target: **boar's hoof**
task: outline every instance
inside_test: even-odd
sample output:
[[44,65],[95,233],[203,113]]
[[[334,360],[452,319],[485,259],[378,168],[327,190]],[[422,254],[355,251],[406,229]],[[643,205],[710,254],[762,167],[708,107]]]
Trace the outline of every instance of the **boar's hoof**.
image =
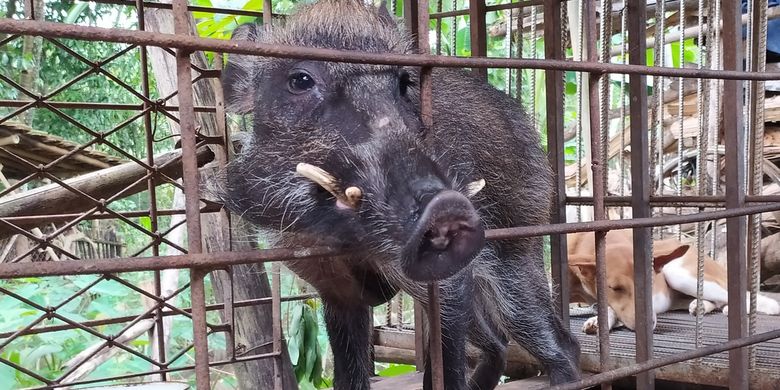
[[446,189],[433,197],[425,207],[415,225],[411,235],[402,251],[402,269],[408,278],[419,281],[431,281],[445,279],[455,274],[469,264],[485,245],[485,235],[480,219],[470,201],[460,193]]

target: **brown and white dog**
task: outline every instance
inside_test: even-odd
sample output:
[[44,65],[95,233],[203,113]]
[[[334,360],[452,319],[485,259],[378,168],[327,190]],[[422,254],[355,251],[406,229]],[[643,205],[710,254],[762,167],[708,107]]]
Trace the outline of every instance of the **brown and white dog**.
[[[696,296],[697,286],[697,251],[695,246],[672,239],[666,239],[653,242],[653,316],[653,328],[655,328],[657,314],[672,310],[688,309],[691,314],[695,315],[697,304]],[[622,324],[633,331],[635,328],[634,272],[632,230],[609,231],[606,237],[606,252],[608,319],[610,330]],[[569,266],[570,302],[596,303],[596,276],[594,236],[592,232],[567,234]],[[705,254],[704,261],[703,304],[705,314],[719,308],[728,315],[727,273],[725,269]],[[780,304],[772,298],[759,294],[757,298],[757,313],[776,315],[780,315]],[[587,333],[596,333],[598,328],[596,317],[591,317],[583,324],[583,331]]]

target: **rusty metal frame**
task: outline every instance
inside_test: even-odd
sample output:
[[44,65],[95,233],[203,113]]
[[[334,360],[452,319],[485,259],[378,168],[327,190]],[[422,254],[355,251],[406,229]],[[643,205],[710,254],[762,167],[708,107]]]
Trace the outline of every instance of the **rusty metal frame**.
[[[190,53],[205,50],[218,52],[350,62],[422,66],[422,122],[431,125],[430,71],[434,67],[471,67],[483,78],[489,68],[538,69],[547,71],[548,144],[557,187],[552,225],[492,229],[485,234],[492,240],[551,235],[553,278],[560,287],[555,298],[564,320],[568,316],[565,232],[596,231],[599,280],[604,280],[604,232],[620,228],[634,228],[634,246],[645,249],[636,257],[638,323],[648,325],[650,285],[650,227],[728,218],[728,264],[739,283],[729,283],[729,304],[735,313],[745,309],[746,273],[745,216],[780,209],[779,196],[747,195],[743,185],[745,174],[742,166],[745,138],[741,130],[742,81],[779,80],[780,72],[741,72],[741,11],[739,1],[722,1],[725,70],[683,69],[644,66],[645,8],[628,1],[628,24],[631,53],[631,65],[598,62],[596,55],[595,10],[591,3],[586,8],[591,28],[588,35],[588,62],[565,61],[561,44],[561,1],[551,0],[530,0],[487,7],[484,0],[469,0],[469,9],[429,14],[428,0],[404,0],[408,28],[414,32],[427,31],[429,20],[468,14],[472,21],[473,56],[482,58],[460,58],[429,55],[427,36],[418,37],[419,55],[377,54],[223,41],[191,37],[188,12],[201,11],[261,17],[268,26],[271,18],[270,1],[264,2],[264,12],[190,6],[185,0],[174,0],[171,5],[140,0],[96,0],[101,3],[137,7],[140,31],[64,25],[36,20],[0,19],[0,32],[12,34],[0,42],[0,47],[23,35],[42,36],[90,67],[49,94],[37,96],[1,74],[0,79],[34,100],[30,101],[0,101],[0,106],[18,108],[0,123],[31,108],[45,107],[94,138],[90,142],[41,168],[16,155],[17,159],[39,170],[22,181],[42,176],[87,199],[95,206],[86,213],[0,218],[0,223],[36,242],[33,250],[49,248],[68,254],[50,242],[53,237],[83,220],[115,218],[145,232],[128,218],[147,214],[152,220],[154,234],[150,234],[154,256],[116,261],[110,259],[30,264],[18,263],[0,264],[0,278],[88,274],[101,274],[94,282],[55,307],[43,307],[0,287],[1,292],[29,304],[45,314],[14,334],[1,334],[0,350],[20,335],[79,328],[103,339],[106,346],[126,347],[95,331],[90,327],[113,323],[127,323],[123,331],[142,319],[155,318],[160,331],[163,316],[180,315],[193,319],[194,342],[170,360],[158,360],[139,354],[158,368],[154,372],[77,382],[83,384],[145,375],[185,370],[195,370],[198,388],[209,389],[209,367],[262,358],[280,358],[282,333],[274,332],[272,353],[246,356],[230,355],[228,360],[209,362],[207,336],[214,332],[233,332],[232,320],[218,325],[206,323],[206,311],[262,304],[273,304],[275,330],[279,330],[279,302],[303,297],[280,297],[275,273],[272,298],[233,302],[232,296],[221,305],[205,305],[204,278],[209,272],[240,264],[311,258],[339,254],[332,248],[276,249],[248,252],[202,253],[200,226],[200,213],[219,211],[210,204],[202,205],[198,188],[197,148],[210,142],[199,142],[194,122],[194,112],[221,112],[219,107],[196,107],[192,99],[192,83],[219,75],[219,70],[199,69],[190,62]],[[647,75],[725,80],[724,106],[732,115],[725,115],[726,173],[728,183],[726,196],[652,196],[648,173],[647,98],[644,79]],[[567,197],[563,175],[563,121],[555,109],[563,104],[563,71],[588,72],[593,94],[599,79],[616,72],[630,75],[633,191],[630,197],[605,196],[603,166],[599,165],[600,137],[592,137],[595,185],[592,197]],[[93,199],[46,171],[50,168],[96,143],[105,144],[149,171],[139,182],[147,182],[150,190],[165,181],[185,190],[185,210],[159,210],[151,190],[149,211],[118,213],[105,207],[124,193],[124,189],[108,199]],[[652,332],[645,326],[637,328],[637,365],[610,369],[608,332],[604,332],[600,361],[603,372],[574,384],[556,387],[562,389],[582,388],[637,374],[638,388],[653,388],[653,369],[713,353],[730,351],[730,387],[746,389],[748,382],[747,346],[780,337],[780,330],[747,337],[747,324],[741,316],[729,317],[729,343],[701,348],[674,357],[652,358]],[[486,12],[543,5],[546,59],[487,58],[485,20]],[[60,316],[56,310],[101,281],[112,279],[155,301],[155,306],[140,315],[79,323]],[[151,115],[157,111],[180,124],[184,185],[160,173],[152,158]],[[53,96],[82,79],[99,72],[143,101],[140,105],[49,101]],[[150,100],[146,47],[160,47],[176,55],[179,92],[154,102]],[[88,108],[139,111],[136,115],[107,132],[95,132],[62,112],[61,108]],[[156,230],[159,216],[186,213],[189,244],[180,256],[158,256],[161,243],[176,246]],[[135,158],[105,139],[137,118],[143,118],[147,139],[147,161]],[[103,69],[108,62],[139,47],[144,70],[141,93]],[[99,62],[89,61],[57,40],[61,38],[124,43],[130,46]],[[431,340],[434,389],[443,389],[437,286],[429,285]],[[144,32],[143,16],[145,8],[171,9],[175,18],[175,34]],[[159,271],[174,268],[191,270],[191,283],[161,299]],[[695,214],[651,218],[651,207],[683,204],[726,209]],[[155,270],[155,292],[150,294],[110,273]],[[64,227],[43,238],[36,237],[14,223],[46,219],[67,221]],[[565,205],[592,204],[596,212],[594,222],[565,223]],[[611,205],[632,205],[634,220],[607,221],[603,210]],[[165,301],[190,288],[192,309],[180,309]],[[167,366],[192,347],[195,351],[196,364],[178,369]],[[64,386],[8,361],[1,361],[45,383],[45,389]],[[593,130],[599,126],[598,95],[591,95],[591,120]],[[32,329],[45,318],[58,318],[67,324]],[[164,104],[175,95],[180,98],[177,107]],[[599,324],[605,320],[604,305],[600,305]],[[166,349],[161,337],[157,339],[161,352]],[[216,148],[225,148],[226,136]],[[0,193],[3,197],[20,184]],[[195,79],[190,76],[193,69],[200,73]]]

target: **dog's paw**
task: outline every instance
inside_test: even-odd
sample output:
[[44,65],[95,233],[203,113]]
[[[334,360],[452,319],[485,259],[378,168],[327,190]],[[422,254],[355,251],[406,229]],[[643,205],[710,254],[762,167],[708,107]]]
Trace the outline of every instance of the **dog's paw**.
[[724,305],[721,310],[724,315],[728,315],[728,305]]
[[[716,305],[712,302],[707,300],[702,300],[703,310],[703,314],[707,314],[711,312],[716,309]],[[693,299],[689,305],[689,313],[694,316],[696,315],[697,311],[697,307],[698,299]]]
[[598,318],[599,317],[595,316],[590,318],[584,322],[582,328],[583,332],[587,334],[594,335],[598,333]]

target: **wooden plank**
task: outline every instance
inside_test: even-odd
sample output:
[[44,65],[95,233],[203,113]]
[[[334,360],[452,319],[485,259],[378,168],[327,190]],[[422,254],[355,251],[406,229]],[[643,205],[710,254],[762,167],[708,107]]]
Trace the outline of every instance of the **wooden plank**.
[[[377,377],[372,380],[372,390],[422,390],[423,373],[416,372],[409,374],[386,378],[381,378]],[[546,376],[538,376],[514,381],[497,386],[502,390],[535,390],[549,387],[549,378]]]
[[84,388],[86,390],[189,390],[190,386],[185,383],[179,382],[148,382],[150,383],[132,384],[116,385],[93,387]]
[[533,390],[547,388],[550,386],[548,376],[537,376],[529,378],[513,381],[501,385],[498,387],[502,390]]
[[422,390],[423,373],[419,372],[414,372],[414,373],[393,377],[383,378],[377,377],[373,379],[372,390]]

